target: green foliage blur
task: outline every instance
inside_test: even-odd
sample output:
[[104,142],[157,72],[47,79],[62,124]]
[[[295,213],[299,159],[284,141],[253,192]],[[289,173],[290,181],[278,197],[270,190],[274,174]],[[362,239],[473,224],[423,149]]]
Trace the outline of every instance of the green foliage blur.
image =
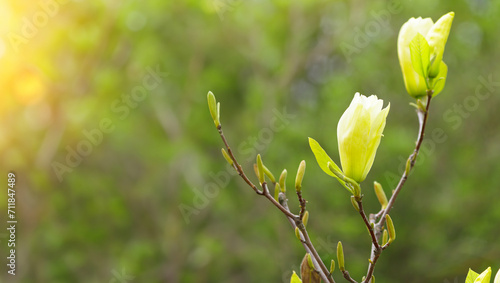
[[[136,1],[23,1],[2,1],[0,5],[0,175],[4,185],[11,170],[16,173],[16,276],[7,275],[8,231],[0,228],[1,282],[110,282],[289,282],[293,270],[298,271],[304,252],[284,216],[266,200],[256,195],[228,166],[220,151],[222,144],[208,110],[206,96],[210,89],[221,104],[221,121],[225,134],[248,175],[256,182],[252,167],[258,152],[276,177],[287,167],[289,206],[296,212],[299,206],[293,192],[293,180],[301,159],[308,163],[302,189],[310,214],[308,229],[321,257],[329,264],[339,240],[343,243],[347,270],[359,281],[366,271],[371,241],[362,222],[350,203],[348,192],[318,167],[306,138],[314,137],[337,163],[336,123],[356,92],[376,95],[391,105],[384,134],[372,170],[362,185],[365,207],[371,214],[380,208],[372,187],[375,180],[381,183],[387,194],[393,189],[415,144],[418,123],[410,96],[406,93],[397,57],[397,36],[400,26],[411,17],[431,17],[434,21],[451,10],[456,13],[444,57],[449,69],[445,89],[433,99],[425,142],[417,163],[391,214],[399,237],[381,256],[375,274],[378,282],[463,282],[468,269],[500,268],[500,130],[499,16],[500,2],[472,0],[444,1],[249,1],[236,0]],[[1,228],[7,225],[7,188],[0,195]],[[343,283],[338,268],[333,278]]]

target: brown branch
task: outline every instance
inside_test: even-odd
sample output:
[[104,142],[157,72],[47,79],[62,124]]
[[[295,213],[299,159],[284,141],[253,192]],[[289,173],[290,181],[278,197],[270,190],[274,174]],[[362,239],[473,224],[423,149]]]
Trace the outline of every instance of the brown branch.
[[296,190],[296,192],[298,199],[300,207],[300,210],[299,215],[300,219],[303,219],[304,213],[305,215],[306,207],[306,201],[302,196],[301,190]]
[[296,227],[298,227],[301,232],[304,239],[304,243],[309,249],[311,253],[311,254],[316,260],[321,270],[320,274],[323,280],[327,281],[328,282],[335,283],[335,282],[328,269],[323,262],[320,257],[313,245],[311,241],[307,231],[304,224],[303,225],[302,220],[297,220],[295,223]]
[[[249,179],[244,172],[241,166],[237,161],[223,133],[220,123],[217,129],[227,150],[228,154],[233,162],[233,168],[237,171],[239,175],[257,194],[265,197],[279,209],[283,213],[284,213],[294,230],[297,226],[302,234],[303,240],[301,239],[302,244],[304,245],[305,250],[313,256],[313,260],[316,266],[321,270],[320,275],[323,280],[330,283],[335,283],[335,281],[327,268],[321,259],[310,239],[305,226],[302,221],[302,218],[305,212],[306,201],[302,196],[300,191],[297,192],[301,208],[299,215],[295,215],[289,210],[286,199],[286,195],[277,201],[270,193],[266,182],[261,183],[262,191],[257,188]],[[280,192],[280,195],[284,194]]]
[[368,230],[373,244],[377,250],[380,250],[381,248],[378,242],[378,240],[375,234],[374,227],[373,229],[372,225],[367,218],[363,208],[363,206],[361,198],[359,200],[357,199],[356,201],[359,207],[359,212]]
[[354,280],[350,275],[348,271],[344,269],[342,272],[343,275],[346,280],[353,283],[357,283],[358,282]]
[[220,135],[227,150],[229,155],[231,158],[233,162],[233,166],[236,170],[240,176],[257,194],[261,195],[264,193],[258,189],[248,178],[243,171],[241,166],[237,161],[223,133],[221,123],[217,128],[218,131]]
[[[380,234],[385,223],[386,215],[388,215],[394,205],[395,201],[415,164],[416,159],[423,141],[429,112],[430,103],[432,98],[433,90],[427,90],[427,99],[425,109],[417,108],[417,114],[419,122],[419,129],[415,149],[409,157],[407,161],[407,166],[388,203],[387,207],[373,217],[375,222],[378,218],[379,220],[374,226],[374,230],[376,239],[380,237]],[[381,248],[373,244],[371,251],[370,262],[364,283],[370,283],[376,263],[382,251],[383,250],[388,247],[390,242],[389,242]]]
[[385,216],[389,213],[393,206],[396,199],[407,179],[409,174],[413,168],[420,149],[421,145],[423,141],[428,117],[429,109],[433,91],[429,90],[427,96],[427,102],[425,110],[418,109],[417,113],[419,120],[419,130],[418,137],[415,148],[413,152],[409,157],[408,160],[410,160],[410,166],[403,174],[395,190],[390,199],[386,208],[381,215],[380,220],[377,224],[378,228],[380,228],[384,225],[385,221]]

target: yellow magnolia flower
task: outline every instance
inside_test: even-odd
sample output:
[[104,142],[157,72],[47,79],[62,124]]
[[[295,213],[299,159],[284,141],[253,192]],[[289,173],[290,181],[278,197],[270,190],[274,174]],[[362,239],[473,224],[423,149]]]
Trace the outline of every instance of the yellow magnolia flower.
[[474,282],[477,283],[488,283],[490,282],[491,274],[491,267],[489,267],[479,275]]
[[[470,268],[466,279],[466,283],[489,283],[490,281],[492,272],[491,267],[489,267],[485,270],[480,274],[479,274],[475,272],[471,269]],[[500,270],[499,270],[496,275],[493,283],[500,283]]]
[[343,173],[348,177],[359,183],[365,179],[372,166],[386,122],[386,118],[390,109],[390,105],[383,109],[383,101],[379,99],[374,94],[368,97],[356,93],[350,105],[344,113],[339,121],[337,129],[338,145]]
[[[426,40],[429,48],[429,62],[428,77],[432,79],[442,77],[446,79],[447,67],[442,60],[445,46],[454,16],[454,11],[443,16],[435,23],[429,18],[422,19],[421,17],[409,19],[402,27],[399,33],[398,40],[398,56],[404,79],[406,89],[410,95],[417,98],[426,95],[427,86],[426,79],[414,70],[412,63],[412,59],[410,51],[410,44],[419,32]],[[434,89],[434,95],[440,92],[444,85],[444,81],[438,86],[436,85]]]
[[467,274],[466,282],[481,283],[488,283],[490,282],[491,274],[491,267],[488,267],[487,269],[480,274],[475,273],[473,270],[469,269],[468,276]]

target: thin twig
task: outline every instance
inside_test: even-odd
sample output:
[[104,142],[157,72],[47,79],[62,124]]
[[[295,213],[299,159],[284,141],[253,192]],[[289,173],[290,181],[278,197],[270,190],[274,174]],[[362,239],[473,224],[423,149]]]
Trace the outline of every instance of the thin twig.
[[[394,205],[396,199],[415,164],[421,145],[423,141],[428,117],[430,104],[433,92],[432,90],[427,90],[427,98],[425,110],[418,108],[417,110],[417,114],[419,122],[419,130],[415,148],[411,155],[409,157],[407,162],[409,162],[406,168],[388,203],[387,207],[373,217],[375,222],[379,219],[374,226],[375,238],[378,239],[385,223],[386,217],[389,213]],[[389,242],[381,248],[373,244],[372,243],[370,261],[366,277],[364,283],[370,283],[376,263],[382,251],[389,246]]]
[[345,279],[350,282],[355,283],[357,283],[357,281],[356,281],[352,278],[347,270],[343,270],[342,273]]
[[364,211],[362,201],[361,199],[357,200],[356,201],[359,207],[359,212],[368,230],[371,237],[372,243],[376,248],[376,249],[380,250],[380,248],[381,248],[379,244],[373,228],[371,224],[368,220]]
[[306,201],[302,196],[301,190],[296,190],[296,192],[300,206],[300,210],[299,215],[300,219],[303,219],[304,213],[305,215],[306,207]]
[[304,246],[305,250],[313,256],[313,261],[322,272],[318,272],[323,280],[330,283],[335,283],[335,281],[320,257],[310,239],[305,226],[302,221],[302,218],[305,212],[306,201],[302,196],[300,192],[297,192],[301,208],[300,214],[298,215],[293,214],[289,209],[285,198],[280,204],[270,193],[266,182],[261,183],[262,191],[257,188],[249,179],[244,172],[241,166],[237,161],[223,133],[221,124],[217,128],[230,157],[233,162],[233,166],[240,176],[257,194],[265,197],[270,201],[283,213],[284,213],[293,228],[298,227],[302,234],[303,240],[300,240]]
[[286,209],[278,202],[275,199],[269,192],[268,187],[267,189],[267,184],[265,181],[262,185],[263,189],[263,196],[264,196],[270,201],[287,216],[293,219],[297,219],[298,217],[298,216],[290,212],[290,210]]
[[419,119],[419,124],[420,124],[417,142],[416,141],[416,146],[413,152],[409,158],[411,160],[410,165],[408,172],[404,172],[395,190],[390,199],[386,208],[382,214],[379,223],[376,224],[379,228],[384,225],[385,221],[385,217],[391,210],[398,195],[407,179],[409,174],[413,168],[420,149],[421,145],[423,141],[426,127],[429,110],[431,100],[433,91],[428,91],[426,108],[425,112],[419,109],[417,112]]
[[223,133],[221,123],[217,128],[218,131],[224,143],[229,155],[233,161],[233,165],[240,176],[257,194],[261,195],[263,194],[248,178],[243,171],[241,166],[237,161],[234,155],[233,154],[231,149]]
[[[304,239],[303,241],[304,236],[302,236],[301,241],[306,252],[313,255],[312,258],[315,268],[319,268],[323,271],[323,268],[321,268],[321,265],[324,265],[320,258],[317,258],[309,247],[308,243]],[[323,280],[327,282],[335,283],[330,273],[324,274],[324,272],[320,272],[319,273],[322,279]],[[289,211],[289,210],[286,197],[284,193],[280,192],[280,194],[282,197],[282,201],[280,201],[280,203],[285,209]],[[296,222],[293,218],[287,217],[287,219],[290,223],[293,229],[297,228]],[[311,245],[312,247],[312,242]],[[313,249],[314,251],[314,246]]]
[[303,237],[304,237],[304,242],[311,252],[312,255],[318,262],[321,270],[320,275],[325,275],[321,277],[325,280],[328,282],[335,283],[334,279],[333,278],[327,268],[324,264],[312,243],[309,236],[304,224],[303,225],[302,220],[300,220],[295,223],[301,232]]

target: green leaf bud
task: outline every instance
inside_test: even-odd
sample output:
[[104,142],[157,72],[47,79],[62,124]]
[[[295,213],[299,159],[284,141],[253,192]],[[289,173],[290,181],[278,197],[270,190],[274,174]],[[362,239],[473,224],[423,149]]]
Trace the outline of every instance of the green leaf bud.
[[375,181],[374,184],[374,189],[377,197],[382,207],[382,209],[385,209],[387,207],[388,203],[388,201],[385,193],[380,183],[379,183]]
[[279,183],[276,183],[275,188],[274,197],[276,201],[280,201],[279,200],[280,187]]
[[233,161],[229,155],[225,150],[223,147],[221,150],[222,154],[228,163],[232,166],[233,166]]
[[299,166],[296,177],[295,183],[295,187],[296,191],[300,192],[301,190],[301,186],[302,182],[305,172],[306,166],[306,162],[303,160],[302,160]]
[[276,183],[275,177],[274,176],[268,168],[264,165],[263,167],[265,175],[270,179],[273,184]]
[[356,210],[357,211],[359,212],[360,210],[359,205],[354,196],[351,196],[351,202],[353,206]]
[[264,171],[262,159],[260,154],[258,154],[257,157],[257,174],[260,184],[264,183],[265,181],[264,175]]
[[302,241],[299,228],[297,226],[295,229],[295,234],[297,238],[301,241]]
[[390,216],[387,213],[386,218],[387,225],[389,236],[389,241],[392,242],[394,241],[396,237],[396,233],[394,225],[392,220]]
[[280,187],[283,193],[287,192],[286,191],[286,183],[287,171],[288,170],[284,169],[281,174],[279,180]]
[[344,256],[342,243],[339,240],[337,248],[337,257],[339,268],[342,272],[346,270],[345,269]]
[[210,90],[207,95],[208,104],[210,112],[211,115],[215,125],[218,128],[220,124],[220,104],[219,106],[216,102],[216,100],[214,95]]
[[382,241],[382,245],[383,245],[387,244],[388,240],[388,234],[387,229],[384,229],[383,232]]
[[304,226],[307,226],[308,221],[309,217],[309,212],[307,211],[306,210],[302,218],[302,223],[303,221]]

